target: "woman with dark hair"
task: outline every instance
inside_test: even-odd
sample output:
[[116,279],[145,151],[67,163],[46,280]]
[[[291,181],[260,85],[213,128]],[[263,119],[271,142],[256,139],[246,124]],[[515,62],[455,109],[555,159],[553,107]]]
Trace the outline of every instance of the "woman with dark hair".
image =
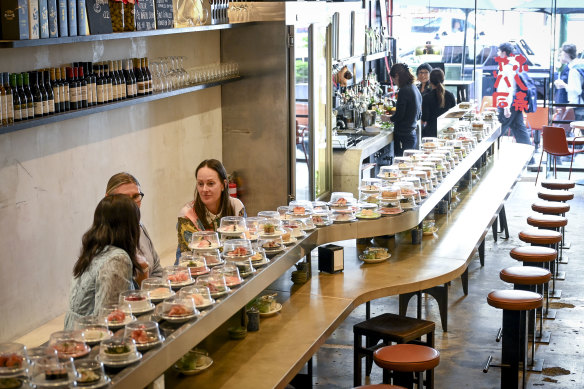
[[117,302],[120,293],[134,288],[132,275],[142,273],[141,268],[137,260],[137,251],[140,234],[140,212],[135,202],[125,195],[117,194],[107,196],[100,201],[95,211],[93,223],[89,230],[83,235],[81,253],[73,268],[73,279],[70,292],[69,309],[65,318],[65,329],[72,329],[76,318],[91,315],[97,315],[102,307],[108,304]]
[[416,71],[417,83],[417,87],[423,97],[425,95],[431,92],[431,87],[429,81],[429,77],[431,70],[432,72],[432,67],[428,63],[424,63],[419,65]]
[[444,72],[440,69],[433,69],[430,74],[429,81],[432,89],[431,92],[423,96],[422,107],[422,137],[437,137],[437,118],[456,105],[454,95],[449,91],[445,90],[443,83],[444,81]]
[[219,226],[220,219],[225,216],[245,216],[245,208],[241,201],[236,198],[231,197],[228,192],[228,179],[226,171],[221,162],[215,159],[209,159],[201,162],[196,170],[196,189],[194,193],[194,200],[186,204],[179,213],[177,226],[178,234],[177,262],[181,253],[190,250],[188,247],[193,232],[208,230],[216,230]]
[[421,116],[421,111],[422,97],[419,91],[413,84],[414,78],[406,64],[398,63],[391,67],[390,74],[394,82],[399,87],[395,113],[389,118],[394,124],[394,156],[402,156],[405,149],[413,149],[417,148],[417,141],[418,137],[416,131],[417,122]]

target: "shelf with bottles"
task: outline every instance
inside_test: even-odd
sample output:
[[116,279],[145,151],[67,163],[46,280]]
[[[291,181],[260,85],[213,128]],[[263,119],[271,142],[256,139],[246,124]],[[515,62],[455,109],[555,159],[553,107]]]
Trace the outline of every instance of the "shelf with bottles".
[[252,25],[258,24],[262,22],[239,22],[241,23],[219,24],[203,25],[190,27],[162,29],[143,31],[122,32],[107,34],[62,37],[41,39],[17,40],[0,40],[0,49],[5,48],[14,48],[33,47],[65,44],[96,41],[113,40],[165,35],[182,34],[187,33],[207,31],[222,30]]
[[[98,64],[83,62],[74,63],[68,67],[46,69],[15,74],[1,73],[3,81],[6,77],[5,89],[0,86],[0,97],[4,90],[11,90],[10,104],[6,104],[6,98],[0,100],[0,118],[6,118],[3,109],[8,105],[13,108],[10,121],[0,121],[0,134],[12,132],[106,111],[192,92],[232,82],[240,78],[237,64],[229,63],[200,66],[186,70],[182,68],[182,57],[165,57],[151,61],[152,74],[146,58],[108,61]],[[64,100],[59,96],[67,96]]]

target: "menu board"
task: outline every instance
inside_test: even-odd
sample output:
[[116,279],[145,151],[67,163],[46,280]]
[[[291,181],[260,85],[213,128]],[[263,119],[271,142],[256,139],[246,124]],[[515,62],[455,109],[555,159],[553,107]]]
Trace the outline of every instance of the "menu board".
[[156,29],[156,21],[154,5],[154,0],[141,0],[135,4],[135,11],[136,31],[145,31],[152,30]]
[[162,29],[173,28],[173,0],[155,0],[156,12],[156,29]]
[[108,0],[86,0],[86,4],[87,16],[91,35],[100,34],[107,34],[113,32],[109,6]]

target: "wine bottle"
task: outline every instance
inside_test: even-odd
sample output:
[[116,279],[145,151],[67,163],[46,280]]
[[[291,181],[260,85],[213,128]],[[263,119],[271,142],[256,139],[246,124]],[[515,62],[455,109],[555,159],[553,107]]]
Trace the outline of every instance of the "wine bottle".
[[[21,113],[23,120],[33,119],[34,115],[34,111],[32,99],[32,96],[29,96],[25,88],[25,73],[17,74],[17,84],[19,93],[21,100],[21,105],[24,107],[21,109]],[[30,114],[32,111],[33,115],[31,117]]]
[[3,74],[3,86],[6,93],[5,101],[7,114],[7,121],[9,125],[14,123],[14,107],[12,89],[9,83],[9,73],[5,72]]
[[50,81],[51,87],[53,91],[54,103],[54,109],[55,113],[60,113],[61,111],[61,98],[60,87],[57,81],[56,73],[56,69],[54,68],[50,68]]
[[30,88],[32,95],[34,108],[34,112],[33,114],[34,118],[39,118],[43,116],[43,97],[39,88],[38,81],[38,74],[35,70],[29,73],[29,82]]
[[140,67],[140,59],[138,58],[134,58],[133,60],[134,72],[136,78],[137,86],[137,95],[140,96],[144,96],[146,88],[145,87],[145,79]]
[[48,100],[48,111],[50,115],[51,115],[55,113],[55,101],[53,88],[52,88],[49,75],[50,73],[48,69],[45,69],[43,72],[44,88],[47,94]]
[[83,69],[87,86],[87,106],[90,107],[94,105],[94,98],[93,94],[95,89],[95,85],[92,82],[92,69],[90,63],[91,62],[84,62],[83,65]]
[[105,101],[106,103],[105,96],[106,91],[105,93],[104,81],[102,77],[101,69],[100,65],[96,64],[95,66],[94,64],[94,71],[96,74],[96,86],[97,104],[104,104]]
[[126,93],[128,98],[131,98],[135,96],[134,93],[134,88],[136,84],[136,82],[132,70],[131,72],[130,60],[124,60],[123,63],[123,74],[125,79],[126,87]]
[[8,125],[8,121],[7,119],[8,115],[6,103],[6,92],[3,87],[3,73],[0,73],[0,126],[4,126]]
[[72,67],[66,67],[67,82],[69,86],[70,106],[70,110],[75,110],[79,108],[78,104],[79,100],[79,97],[77,93],[77,84],[74,76],[74,72]]
[[148,94],[153,94],[153,86],[152,77],[151,73],[149,69],[149,62],[147,57],[145,57],[144,60],[144,66],[143,68],[145,72],[147,80],[148,80]]
[[22,103],[18,91],[16,79],[16,75],[17,74],[13,73],[9,75],[9,84],[12,91],[13,101],[14,122],[18,122],[22,120]]
[[65,111],[69,111],[72,109],[71,106],[71,93],[68,81],[67,80],[67,68],[62,66],[61,71],[61,83],[63,87],[63,92],[62,96],[65,96]]
[[127,97],[127,93],[125,79],[122,73],[122,71],[121,60],[117,60],[114,62],[115,72],[116,74],[118,79],[119,85],[119,94],[121,99],[126,99]]
[[43,116],[48,116],[49,114],[49,106],[48,95],[45,89],[44,84],[43,69],[36,71],[37,75],[37,83],[42,100],[43,106]]
[[80,108],[87,108],[88,106],[88,97],[87,82],[84,75],[83,68],[82,66],[78,66],[76,69],[76,73],[75,73],[79,87],[80,91],[81,100],[81,104]]

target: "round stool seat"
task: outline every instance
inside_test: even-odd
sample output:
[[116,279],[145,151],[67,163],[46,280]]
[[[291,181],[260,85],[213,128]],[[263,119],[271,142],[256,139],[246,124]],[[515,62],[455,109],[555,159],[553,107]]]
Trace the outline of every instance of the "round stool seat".
[[528,225],[539,228],[558,228],[566,226],[568,224],[568,220],[566,217],[558,215],[536,214],[528,216],[527,221]]
[[378,349],[374,352],[373,357],[376,364],[382,368],[402,372],[419,372],[435,368],[439,364],[440,358],[440,353],[433,348],[427,346],[412,344],[395,344],[397,345],[386,346]]
[[551,274],[549,270],[543,268],[530,266],[511,266],[500,271],[500,280],[518,285],[538,285],[546,283],[551,279]]
[[548,179],[550,180],[545,180],[541,181],[541,185],[543,188],[555,190],[560,189],[560,190],[571,189],[575,187],[575,181],[570,180],[554,179]]
[[553,201],[538,201],[533,203],[531,207],[533,211],[538,212],[545,214],[552,214],[556,215],[565,213],[570,210],[570,205],[565,203]]
[[488,304],[496,308],[507,310],[513,310],[518,311],[535,309],[541,307],[543,302],[543,298],[540,294],[528,291],[518,290],[496,290],[489,293],[487,300]]
[[561,242],[562,238],[562,234],[559,232],[551,230],[534,229],[530,229],[519,232],[519,239],[527,243],[535,244],[548,245],[555,244]]
[[393,385],[385,384],[374,384],[370,385],[366,385],[353,388],[354,389],[406,389],[405,387]]
[[523,246],[513,248],[510,252],[510,256],[514,259],[519,261],[530,262],[550,262],[555,260],[557,256],[557,251],[554,249],[549,247],[535,246]]
[[561,201],[559,202],[571,200],[574,198],[574,193],[567,190],[557,190],[543,189],[538,192],[538,197],[541,199],[551,201]]

